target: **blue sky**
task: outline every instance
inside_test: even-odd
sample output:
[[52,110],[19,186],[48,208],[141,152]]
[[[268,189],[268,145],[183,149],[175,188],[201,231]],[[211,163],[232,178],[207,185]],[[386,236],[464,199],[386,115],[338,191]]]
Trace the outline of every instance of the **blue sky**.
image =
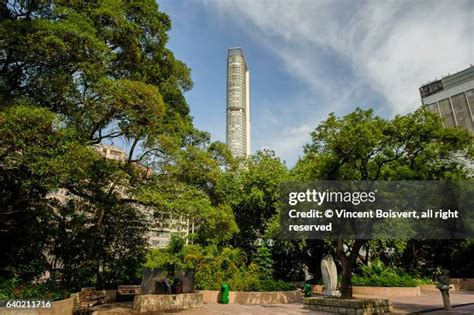
[[160,9],[171,17],[172,25],[168,47],[192,69],[193,89],[185,94],[197,128],[210,132],[213,140],[225,141],[226,67],[227,48],[237,46],[244,49],[250,72],[251,114],[251,152],[267,148],[272,149],[291,166],[302,154],[302,146],[310,140],[309,134],[331,111],[342,116],[358,107],[365,108],[372,107],[379,116],[388,117],[413,111],[420,105],[418,87],[426,82],[463,69],[474,63],[474,0],[370,1],[272,0],[159,0]]

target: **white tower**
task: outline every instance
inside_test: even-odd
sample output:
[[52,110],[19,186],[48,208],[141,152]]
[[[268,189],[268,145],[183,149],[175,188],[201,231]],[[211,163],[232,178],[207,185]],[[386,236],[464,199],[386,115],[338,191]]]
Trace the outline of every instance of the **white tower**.
[[226,141],[227,145],[235,157],[247,157],[250,153],[250,113],[249,90],[249,72],[243,52],[241,48],[228,48],[227,71],[227,103],[226,126]]

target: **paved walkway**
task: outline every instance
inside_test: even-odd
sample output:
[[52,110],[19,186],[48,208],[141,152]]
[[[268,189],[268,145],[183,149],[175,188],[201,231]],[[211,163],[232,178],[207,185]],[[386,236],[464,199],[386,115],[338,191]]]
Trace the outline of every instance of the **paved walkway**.
[[[301,303],[289,304],[255,305],[229,304],[227,305],[211,303],[213,304],[205,303],[202,308],[180,311],[169,311],[164,314],[195,315],[225,315],[229,314],[244,315],[296,315],[301,314],[316,315],[328,315],[332,313],[310,311],[304,309]],[[139,315],[139,313],[132,310],[132,302],[124,302],[120,303],[112,303],[94,307],[93,315]]]
[[[448,312],[439,310],[443,308],[442,299],[440,293],[436,292],[425,292],[421,296],[413,297],[387,297],[393,302],[395,309],[395,314],[460,314],[467,314],[474,315],[474,292],[452,292],[450,296],[452,304],[454,307],[452,312]],[[179,312],[180,315],[229,315],[233,314],[242,315],[248,314],[251,315],[278,315],[315,314],[322,315],[331,313],[312,311],[303,309],[302,304],[286,304],[264,305],[244,305],[232,304],[228,305],[214,304],[206,304],[201,308],[192,310],[188,310]],[[355,297],[365,298],[373,296],[364,296],[360,295]],[[465,305],[457,308],[456,305]]]
[[314,314],[323,315],[327,315],[332,313],[311,311],[303,309],[303,305],[299,303],[297,304],[283,304],[261,305],[253,305],[231,304],[226,305],[218,304],[205,304],[202,308],[190,310],[182,311],[178,315],[228,315],[232,314],[241,315],[288,315],[307,314],[316,315]]
[[[452,292],[450,296],[452,304],[454,307],[452,312],[442,311],[442,300],[441,295],[437,292],[424,292],[421,296],[413,297],[388,297],[393,302],[395,309],[394,314],[457,314],[462,315],[466,314],[474,315],[474,292]],[[229,305],[216,304],[204,304],[202,308],[173,312],[170,314],[189,315],[289,315],[306,314],[319,315],[327,315],[332,313],[304,310],[302,303],[288,304],[257,305],[227,304]],[[132,306],[132,302],[116,303],[101,306],[96,309],[100,315],[119,314],[137,314],[131,310]],[[360,298],[374,297],[376,296],[359,295]],[[459,307],[456,305],[464,305]]]
[[[438,292],[423,292],[422,296],[410,297],[388,297],[392,302],[397,312],[402,313],[415,313],[420,312],[424,313],[429,312],[429,314],[433,313],[435,309],[443,309],[443,304],[441,294]],[[465,305],[460,307],[454,307],[453,311],[460,312],[469,312],[466,314],[474,314],[474,292],[452,291],[450,294],[451,303],[453,306],[460,305]],[[357,297],[372,297],[377,298],[374,296],[356,296]]]

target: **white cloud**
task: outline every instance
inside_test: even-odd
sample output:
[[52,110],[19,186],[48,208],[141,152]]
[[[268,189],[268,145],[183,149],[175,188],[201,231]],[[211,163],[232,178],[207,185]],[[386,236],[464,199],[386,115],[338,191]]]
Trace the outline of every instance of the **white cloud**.
[[[287,106],[270,107],[265,104],[259,104],[260,109],[255,109],[258,119],[258,123],[254,118],[252,125],[252,150],[261,150],[267,148],[275,151],[277,155],[287,162],[288,165],[292,166],[299,156],[303,155],[303,146],[311,140],[310,134],[323,117],[327,117],[330,111],[326,108],[318,109],[312,101],[302,98],[294,99],[286,99],[281,102]],[[306,107],[304,118],[295,114]],[[313,113],[309,115],[305,115],[309,112],[318,112],[318,114]],[[268,108],[274,108],[273,112]]]
[[284,128],[281,134],[276,137],[272,137],[268,144],[269,145],[263,145],[258,149],[262,150],[266,148],[273,150],[284,160],[291,165],[295,162],[298,157],[302,155],[303,149],[302,149],[305,144],[310,142],[311,138],[310,133],[314,128],[314,126],[305,124],[297,127],[289,128]]
[[[308,108],[308,120],[300,122],[303,129],[324,118],[327,113],[333,111],[341,115],[357,106],[380,106],[375,109],[388,115],[403,114],[415,109],[420,105],[419,86],[433,79],[464,69],[474,62],[474,0],[378,1],[330,1],[228,0],[224,1],[206,1],[208,7],[225,19],[233,19],[270,53],[280,58],[285,70],[305,85],[309,94],[323,103],[318,109]],[[282,128],[270,147],[275,144],[277,153],[289,154],[297,148],[301,152],[302,139],[309,140],[307,131],[291,134],[292,127]],[[363,104],[372,99],[383,99],[383,104]]]
[[237,0],[209,2],[210,6],[236,20],[270,51],[280,57],[288,71],[306,84],[315,93],[329,101],[334,100],[341,106],[355,106],[350,98],[361,85],[370,87],[384,97],[391,114],[408,112],[419,106],[418,87],[427,81],[465,68],[474,61],[473,43],[474,19],[474,0],[445,1],[441,0],[422,1],[270,1]]

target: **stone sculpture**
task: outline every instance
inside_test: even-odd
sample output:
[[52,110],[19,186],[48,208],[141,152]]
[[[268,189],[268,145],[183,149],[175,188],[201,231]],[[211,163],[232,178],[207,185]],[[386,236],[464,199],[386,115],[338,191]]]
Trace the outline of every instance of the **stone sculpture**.
[[323,294],[326,296],[339,296],[340,294],[338,290],[336,290],[337,284],[337,270],[336,265],[333,259],[332,255],[327,255],[322,258],[321,264],[321,272],[324,285],[324,290]]
[[302,270],[303,268],[303,272],[305,276],[304,281],[305,279],[305,283],[310,280],[314,278],[313,277],[309,271],[308,265],[304,264]]
[[194,293],[194,270],[178,270],[174,273],[166,270],[145,268],[143,272],[143,275],[141,287],[141,294],[169,294]]
[[146,268],[143,270],[143,274],[141,286],[141,294],[154,294],[158,293],[156,287],[158,282],[161,282],[166,276],[166,271],[163,270]]
[[449,275],[449,270],[445,269],[443,269],[436,277],[438,282],[437,287],[440,291],[442,295],[443,301],[444,306],[445,310],[452,310],[452,307],[449,295],[449,291],[451,287],[450,284],[451,281]]

